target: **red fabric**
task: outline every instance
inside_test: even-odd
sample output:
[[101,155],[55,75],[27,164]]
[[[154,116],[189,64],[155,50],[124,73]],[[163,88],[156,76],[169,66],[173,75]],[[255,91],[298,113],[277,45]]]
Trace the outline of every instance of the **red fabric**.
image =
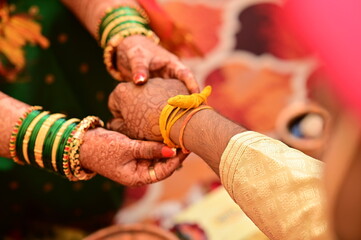
[[360,64],[361,52],[361,0],[346,0],[342,1],[336,0],[288,0],[285,5],[285,13],[287,20],[296,32],[315,53],[320,59],[326,72],[329,76],[330,82],[346,105],[352,107],[361,117],[361,68]]
[[173,54],[180,55],[182,48],[187,49],[191,52],[197,56],[203,56],[203,53],[193,40],[193,37],[189,30],[186,28],[179,26],[163,8],[158,4],[156,0],[136,0],[140,5],[146,12],[149,17],[151,29],[155,32],[160,39],[162,46],[172,52]]
[[156,0],[136,0],[147,13],[150,19],[150,24],[153,31],[163,40],[169,40],[172,36],[174,29],[174,25],[173,21],[170,17],[160,6],[157,2]]

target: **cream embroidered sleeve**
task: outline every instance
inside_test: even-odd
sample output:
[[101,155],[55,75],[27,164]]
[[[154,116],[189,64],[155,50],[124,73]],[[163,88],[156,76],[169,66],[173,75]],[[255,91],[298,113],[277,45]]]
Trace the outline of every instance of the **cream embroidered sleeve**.
[[284,143],[255,132],[248,131],[235,135],[229,142],[222,156],[220,167],[220,174],[223,185],[234,200],[260,229],[271,239],[308,239],[329,239],[325,205],[323,201],[323,190],[322,175],[323,163],[285,145]]

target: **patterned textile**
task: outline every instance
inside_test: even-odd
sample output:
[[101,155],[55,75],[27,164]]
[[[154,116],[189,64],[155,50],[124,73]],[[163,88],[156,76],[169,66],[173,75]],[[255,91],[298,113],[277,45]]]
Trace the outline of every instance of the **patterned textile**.
[[281,142],[255,132],[247,131],[233,136],[223,153],[220,168],[220,174],[222,182],[229,194],[259,228],[271,239],[330,239],[325,211],[323,196],[322,175],[323,163],[287,146]]
[[[108,75],[102,62],[102,51],[96,42],[74,16],[58,1],[28,0],[11,0],[7,2],[14,13],[36,13],[36,21],[42,25],[42,33],[50,42],[50,48],[44,49],[35,45],[26,45],[25,50],[26,64],[24,69],[12,83],[0,78],[0,90],[17,99],[32,105],[40,105],[52,112],[65,112],[71,117],[81,118],[91,114],[100,116],[106,122],[110,116],[108,110],[106,97],[117,83]],[[37,239],[55,239],[53,226],[64,227],[74,227],[87,231],[95,231],[112,223],[112,218],[122,202],[123,192],[123,186],[99,176],[87,182],[71,182],[49,172],[29,166],[18,166],[8,159],[0,159],[0,237],[7,232],[7,236],[19,236],[25,239],[33,237]]]

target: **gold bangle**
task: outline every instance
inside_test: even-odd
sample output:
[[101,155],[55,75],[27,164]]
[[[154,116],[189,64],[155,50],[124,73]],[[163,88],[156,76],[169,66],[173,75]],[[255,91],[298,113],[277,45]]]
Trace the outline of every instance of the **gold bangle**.
[[107,36],[112,29],[123,22],[131,20],[134,20],[140,22],[144,24],[145,24],[149,23],[144,19],[140,17],[136,16],[124,16],[126,17],[121,17],[114,20],[110,23],[107,25],[102,34],[100,41],[100,45],[104,48],[106,44],[106,40]]
[[116,50],[116,47],[109,44],[108,45],[104,50],[103,56],[104,62],[104,63],[109,74],[115,79],[119,81],[122,81],[122,76],[120,71],[118,71],[114,65],[112,57]]
[[28,145],[30,137],[35,126],[39,121],[41,118],[50,113],[48,112],[50,111],[44,111],[34,118],[34,119],[30,124],[26,131],[25,136],[24,134],[23,145],[23,155],[25,160],[29,165],[30,163],[30,161],[28,155]]
[[51,159],[53,168],[56,173],[58,171],[56,163],[56,159],[57,149],[61,139],[61,137],[69,125],[73,123],[81,121],[79,120],[81,119],[74,118],[67,120],[61,127],[57,133],[53,144],[52,149]]
[[85,118],[79,123],[79,124],[72,138],[72,140],[70,144],[69,157],[70,167],[73,173],[73,174],[77,180],[88,180],[95,176],[97,174],[93,172],[88,172],[84,170],[81,166],[79,158],[79,151],[80,147],[83,142],[83,138],[85,133],[88,129],[95,128],[99,126],[103,126],[104,124],[100,118],[93,116],[89,116]]
[[150,39],[157,44],[158,44],[160,40],[159,39],[157,35],[152,31],[143,27],[137,27],[135,28],[129,28],[119,32],[109,40],[108,45],[111,45],[115,47],[125,38],[130,36],[137,35],[142,35]]
[[58,119],[66,117],[64,114],[62,114],[56,113],[58,114],[53,114],[47,119],[46,119],[41,128],[37,136],[35,143],[34,151],[35,161],[39,167],[44,168],[44,162],[43,164],[42,154],[43,146],[45,139],[46,135],[48,132],[50,128],[54,123]]

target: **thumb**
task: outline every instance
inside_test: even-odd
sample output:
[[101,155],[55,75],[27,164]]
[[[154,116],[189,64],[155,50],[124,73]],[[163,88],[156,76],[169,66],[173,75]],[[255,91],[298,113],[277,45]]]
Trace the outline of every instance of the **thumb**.
[[149,141],[133,140],[131,144],[131,151],[135,159],[151,159],[167,158],[174,157],[176,154],[176,149],[170,148],[159,142]]

